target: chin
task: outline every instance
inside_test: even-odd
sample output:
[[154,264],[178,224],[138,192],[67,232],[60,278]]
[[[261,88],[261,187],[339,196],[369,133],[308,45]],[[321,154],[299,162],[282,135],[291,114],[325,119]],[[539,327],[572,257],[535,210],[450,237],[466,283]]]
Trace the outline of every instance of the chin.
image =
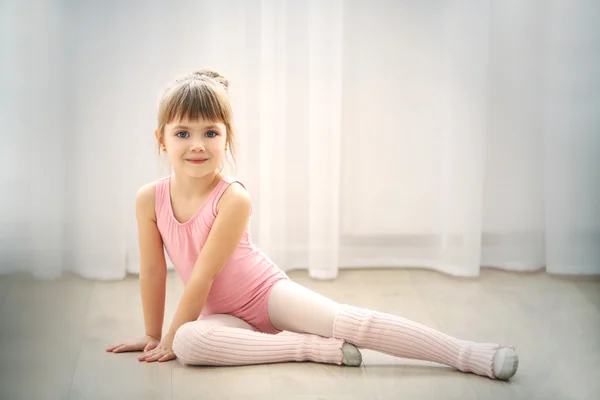
[[191,167],[193,168],[188,167],[181,169],[181,173],[182,172],[186,175],[193,178],[201,178],[214,173],[215,169],[208,165],[204,166],[200,167]]
[[204,171],[185,171],[185,174],[193,178],[202,178],[206,176],[211,174],[213,172],[210,170],[206,170]]

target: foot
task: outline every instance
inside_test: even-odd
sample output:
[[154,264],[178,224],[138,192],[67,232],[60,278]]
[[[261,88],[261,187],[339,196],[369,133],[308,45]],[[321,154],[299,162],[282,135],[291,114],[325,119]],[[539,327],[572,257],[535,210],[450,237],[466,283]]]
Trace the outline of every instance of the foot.
[[518,366],[518,356],[515,350],[511,348],[500,348],[496,353],[494,357],[493,364],[493,372],[496,379],[503,380],[507,380],[516,374]]
[[362,355],[358,349],[353,345],[344,341],[342,348],[343,355],[342,364],[348,366],[360,366],[362,362]]

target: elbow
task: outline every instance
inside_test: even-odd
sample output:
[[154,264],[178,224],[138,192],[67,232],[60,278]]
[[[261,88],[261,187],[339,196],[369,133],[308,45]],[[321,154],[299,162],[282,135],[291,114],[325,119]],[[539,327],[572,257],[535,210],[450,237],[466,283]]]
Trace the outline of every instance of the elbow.
[[192,278],[197,281],[206,284],[212,285],[213,281],[217,278],[222,269],[222,266],[210,266],[205,265],[197,267],[193,270],[192,274]]
[[154,265],[142,264],[140,267],[140,278],[157,279],[166,279],[167,270],[166,265]]
[[192,288],[192,291],[196,293],[204,293],[207,295],[211,288],[215,278],[212,274],[200,273],[194,272],[190,278],[186,286]]

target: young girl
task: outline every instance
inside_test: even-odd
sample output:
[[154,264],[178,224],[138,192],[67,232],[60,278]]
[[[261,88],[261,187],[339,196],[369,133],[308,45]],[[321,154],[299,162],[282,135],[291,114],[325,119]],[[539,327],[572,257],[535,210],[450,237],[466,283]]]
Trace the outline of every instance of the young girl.
[[[108,352],[142,351],[139,361],[166,361],[176,358],[189,365],[243,365],[299,361],[309,361],[357,367],[363,361],[358,348],[370,349],[398,357],[435,362],[494,379],[506,380],[515,374],[519,359],[513,347],[461,340],[401,317],[335,302],[295,283],[252,243],[248,229],[251,207],[250,197],[242,184],[222,173],[226,152],[234,152],[235,134],[228,94],[228,81],[214,70],[200,70],[175,81],[164,93],[160,101],[156,137],[160,150],[166,152],[174,171],[172,175],[143,186],[137,193],[136,206],[141,261],[140,282],[146,332],[142,339],[121,343],[107,348]],[[166,269],[163,245],[184,284],[185,288],[169,330],[163,335]],[[277,335],[284,330],[294,334]]]

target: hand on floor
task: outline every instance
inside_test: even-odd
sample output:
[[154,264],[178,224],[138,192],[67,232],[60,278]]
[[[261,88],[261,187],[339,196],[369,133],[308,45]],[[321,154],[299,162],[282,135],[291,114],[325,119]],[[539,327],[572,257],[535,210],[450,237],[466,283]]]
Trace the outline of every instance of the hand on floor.
[[106,350],[108,352],[118,353],[125,352],[142,351],[146,352],[153,349],[157,347],[160,341],[152,337],[146,335],[140,339],[120,342],[120,343],[109,346]]
[[152,362],[156,361],[160,362],[164,362],[175,359],[176,357],[172,349],[172,344],[173,340],[168,337],[164,337],[162,340],[155,348],[146,350],[143,354],[138,357],[139,362],[140,361]]

